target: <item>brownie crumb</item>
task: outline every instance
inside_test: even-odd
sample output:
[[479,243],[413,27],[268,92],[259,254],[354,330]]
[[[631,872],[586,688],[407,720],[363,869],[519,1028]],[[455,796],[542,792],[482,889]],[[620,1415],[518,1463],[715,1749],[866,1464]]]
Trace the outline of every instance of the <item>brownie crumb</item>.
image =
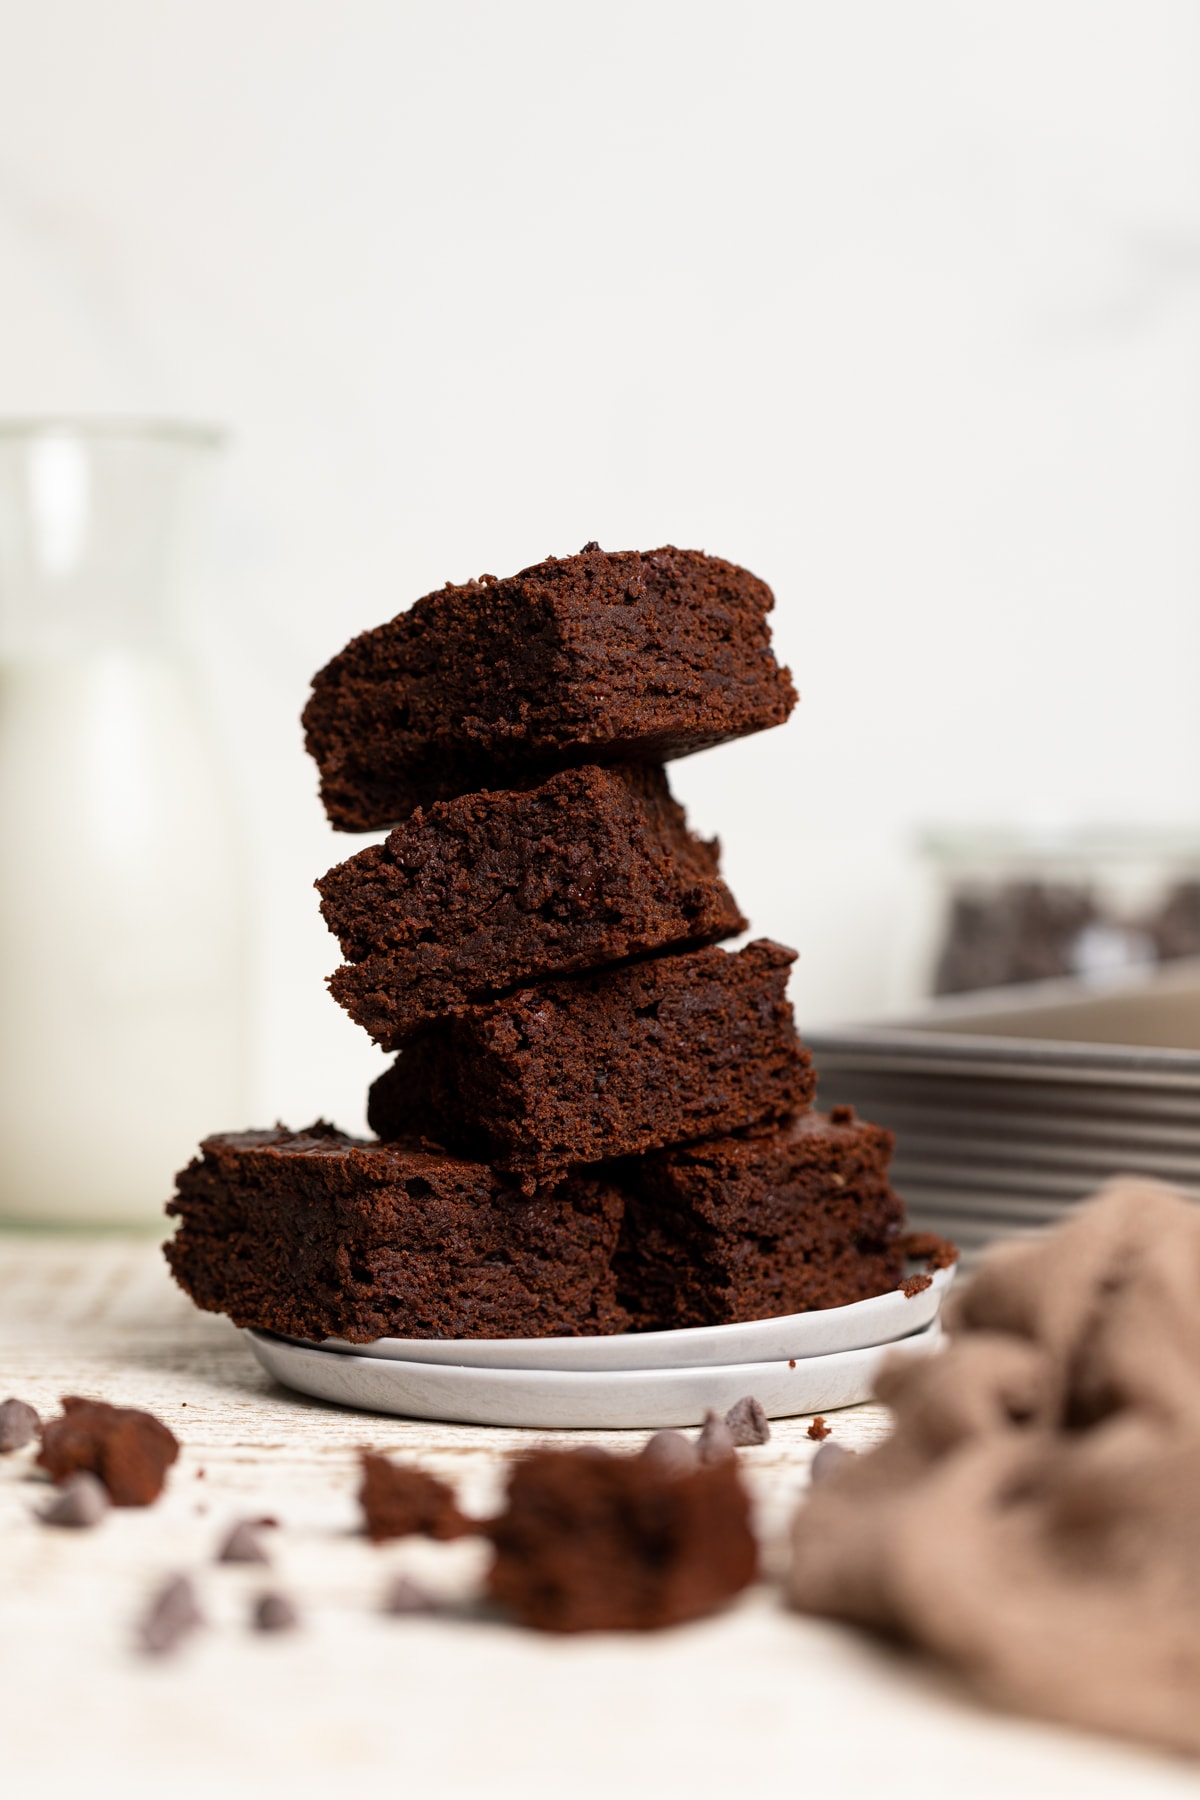
[[955,1244],[933,1232],[911,1231],[901,1237],[899,1247],[903,1255],[910,1260],[924,1261],[927,1271],[931,1273],[954,1265],[959,1259],[959,1251]]
[[825,1481],[848,1457],[853,1457],[855,1453],[835,1441],[822,1442],[811,1460],[809,1472],[811,1484],[817,1485]]
[[45,1424],[38,1462],[57,1483],[79,1470],[98,1476],[115,1506],[144,1506],[152,1503],[162,1491],[167,1469],[180,1453],[177,1438],[159,1419],[146,1412],[76,1397],[63,1397],[63,1415]]
[[382,1610],[387,1614],[396,1616],[434,1613],[437,1609],[435,1601],[426,1589],[407,1575],[399,1574],[391,1580],[384,1592]]
[[0,1403],[0,1453],[9,1453],[23,1448],[36,1437],[41,1427],[39,1415],[33,1407],[16,1398],[9,1398]]
[[932,1277],[927,1274],[915,1274],[902,1280],[899,1285],[901,1290],[907,1298],[911,1298],[924,1291],[932,1285]]
[[767,1416],[761,1404],[755,1397],[747,1395],[739,1399],[725,1414],[725,1423],[731,1432],[736,1447],[742,1447],[760,1445],[769,1441],[771,1433]]
[[831,1123],[837,1125],[848,1125],[854,1123],[856,1116],[854,1106],[847,1104],[841,1104],[830,1107],[829,1118]]
[[257,1522],[242,1520],[234,1524],[227,1534],[218,1551],[216,1560],[221,1563],[252,1564],[267,1564],[271,1559],[259,1540],[257,1533]]
[[618,1456],[595,1450],[539,1451],[515,1463],[511,1474],[504,1513],[487,1528],[496,1553],[488,1579],[489,1593],[524,1625],[555,1632],[657,1628],[704,1616],[719,1607],[754,1579],[758,1558],[749,1519],[749,1505],[733,1456],[684,1474],[655,1464],[654,1458]]
[[648,1439],[641,1452],[642,1459],[666,1474],[685,1474],[693,1472],[701,1463],[697,1446],[677,1430],[667,1429],[656,1432]]
[[268,1592],[259,1596],[252,1607],[251,1622],[254,1629],[261,1632],[276,1632],[296,1629],[300,1622],[298,1610],[295,1605],[287,1596],[277,1592]]
[[395,1463],[373,1452],[362,1452],[361,1460],[363,1479],[359,1494],[366,1535],[375,1543],[416,1533],[446,1542],[470,1532],[471,1525],[460,1512],[452,1489],[443,1481],[414,1466]]
[[789,1369],[795,1369],[796,1365],[796,1359],[790,1358],[788,1361],[788,1365]]
[[736,1444],[733,1432],[724,1419],[710,1409],[706,1413],[696,1444],[699,1459],[702,1464],[709,1465],[729,1459],[734,1455]]
[[188,1577],[180,1575],[169,1578],[157,1592],[139,1626],[139,1640],[144,1652],[155,1655],[169,1653],[205,1621],[193,1585]]
[[811,1421],[806,1434],[810,1440],[821,1442],[831,1436],[831,1429],[824,1418],[818,1415]]
[[77,1528],[91,1528],[98,1524],[108,1511],[110,1503],[107,1491],[97,1477],[84,1470],[67,1477],[53,1501],[39,1514],[42,1523],[58,1526]]

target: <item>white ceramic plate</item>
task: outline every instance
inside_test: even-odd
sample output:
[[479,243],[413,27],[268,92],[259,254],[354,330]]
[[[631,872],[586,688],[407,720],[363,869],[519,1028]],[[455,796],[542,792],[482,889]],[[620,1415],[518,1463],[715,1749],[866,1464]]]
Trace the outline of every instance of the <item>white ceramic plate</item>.
[[576,1338],[498,1339],[381,1339],[360,1346],[333,1339],[309,1347],[358,1356],[418,1363],[505,1369],[583,1371],[685,1368],[807,1358],[892,1342],[930,1324],[955,1273],[952,1268],[934,1273],[931,1286],[909,1299],[899,1290],[841,1307],[737,1324],[636,1334]]
[[723,1366],[598,1371],[467,1367],[396,1360],[309,1347],[248,1329],[245,1334],[261,1366],[279,1382],[320,1399],[361,1410],[465,1424],[553,1429],[647,1429],[700,1424],[709,1407],[723,1413],[742,1395],[754,1394],[770,1417],[831,1411],[869,1399],[877,1369],[887,1354],[925,1354],[937,1347],[942,1335],[936,1318],[921,1331],[887,1344],[789,1360],[739,1363]]

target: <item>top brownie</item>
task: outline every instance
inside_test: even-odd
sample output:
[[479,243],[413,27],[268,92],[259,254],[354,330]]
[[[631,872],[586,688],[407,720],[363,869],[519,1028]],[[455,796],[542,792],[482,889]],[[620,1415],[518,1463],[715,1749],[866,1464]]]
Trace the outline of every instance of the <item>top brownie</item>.
[[358,636],[316,676],[303,719],[308,749],[320,766],[322,802],[334,827],[353,832],[392,826],[433,801],[583,763],[668,760],[784,722],[796,701],[790,675],[774,661],[767,622],[774,596],[762,580],[719,558],[667,546],[652,552],[605,553],[591,544],[576,556],[547,560],[503,581],[490,576],[428,595],[386,624]]

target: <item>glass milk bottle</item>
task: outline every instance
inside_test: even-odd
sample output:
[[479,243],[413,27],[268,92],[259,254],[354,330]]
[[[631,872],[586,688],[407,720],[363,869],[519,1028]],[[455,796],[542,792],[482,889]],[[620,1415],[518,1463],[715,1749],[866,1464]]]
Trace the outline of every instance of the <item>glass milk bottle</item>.
[[66,423],[0,423],[0,1218],[77,1223],[160,1223],[174,1174],[209,1131],[236,1128],[245,1121],[246,1003],[243,875],[236,824],[171,616],[172,589],[197,482],[220,444],[212,432],[172,425]]

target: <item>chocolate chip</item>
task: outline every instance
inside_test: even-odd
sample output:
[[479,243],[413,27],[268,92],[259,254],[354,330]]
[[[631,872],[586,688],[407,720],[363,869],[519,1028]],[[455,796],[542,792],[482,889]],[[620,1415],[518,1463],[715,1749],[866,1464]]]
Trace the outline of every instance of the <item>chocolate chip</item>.
[[675,1475],[689,1474],[698,1467],[700,1458],[697,1446],[677,1430],[667,1429],[654,1433],[647,1441],[640,1454],[643,1460],[666,1474]]
[[192,1582],[187,1576],[179,1575],[168,1579],[158,1591],[139,1627],[139,1637],[142,1648],[148,1653],[156,1655],[170,1652],[204,1621]]
[[109,1509],[109,1498],[103,1483],[95,1476],[87,1472],[78,1472],[67,1479],[61,1486],[55,1499],[39,1515],[43,1523],[64,1527],[89,1528],[99,1523]]
[[431,1595],[415,1581],[403,1574],[398,1574],[392,1579],[384,1593],[382,1609],[385,1613],[395,1615],[430,1613],[436,1611],[436,1605]]
[[254,1523],[244,1519],[234,1524],[226,1536],[218,1551],[216,1560],[223,1563],[268,1564],[271,1559],[259,1541]]
[[293,1602],[286,1596],[277,1592],[267,1592],[258,1597],[252,1611],[252,1626],[260,1632],[273,1632],[290,1630],[299,1626],[299,1614]]
[[836,1469],[855,1453],[835,1442],[829,1441],[821,1443],[810,1464],[810,1480],[813,1485],[817,1485],[827,1480]]
[[770,1427],[764,1409],[755,1397],[747,1395],[735,1402],[725,1415],[725,1423],[729,1428],[736,1446],[741,1447],[764,1444],[770,1437]]
[[699,1459],[702,1464],[712,1464],[724,1461],[734,1456],[736,1447],[733,1433],[725,1421],[714,1411],[708,1410],[696,1444]]
[[13,1452],[26,1446],[39,1434],[41,1423],[39,1416],[33,1407],[18,1399],[10,1398],[0,1403],[0,1453]]

